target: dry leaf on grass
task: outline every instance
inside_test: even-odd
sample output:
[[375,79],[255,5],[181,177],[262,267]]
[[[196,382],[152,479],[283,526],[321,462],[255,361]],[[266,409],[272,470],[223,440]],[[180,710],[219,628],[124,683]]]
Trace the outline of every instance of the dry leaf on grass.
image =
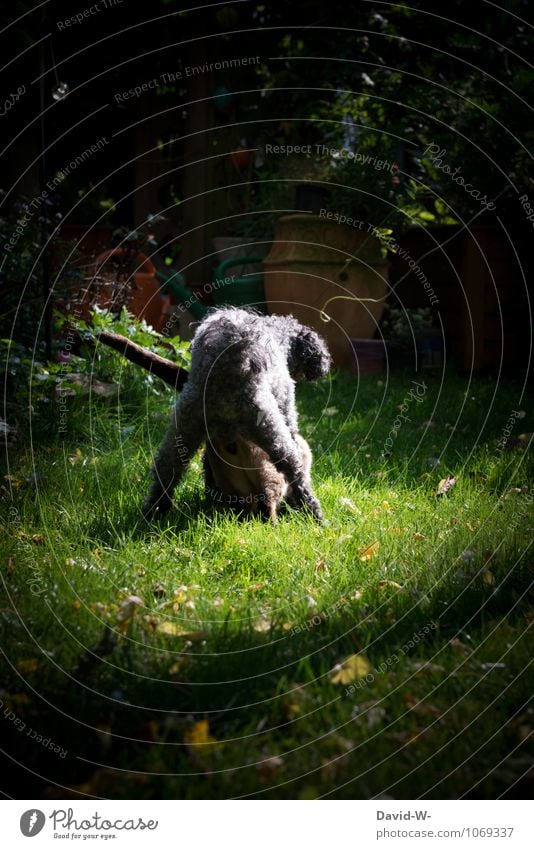
[[359,552],[360,556],[360,560],[363,562],[367,561],[371,559],[377,555],[379,551],[380,545],[379,541],[376,541],[368,546],[360,548]]
[[343,661],[335,666],[330,674],[330,682],[334,684],[348,684],[366,676],[372,668],[365,654],[359,653],[348,657]]
[[38,669],[39,663],[37,659],[24,659],[26,660],[21,660],[16,663],[17,670],[23,674],[30,674],[34,672]]
[[123,631],[127,628],[133,619],[138,608],[145,605],[143,599],[138,596],[132,595],[128,595],[121,603],[117,612],[117,620],[120,630]]
[[168,636],[180,637],[192,642],[197,642],[206,638],[206,631],[200,631],[192,632],[182,625],[178,623],[167,621],[163,621],[157,627],[157,631]]
[[261,616],[254,622],[253,627],[254,630],[259,633],[268,633],[271,629],[271,623],[268,617],[264,616]]
[[191,746],[205,746],[208,744],[214,744],[221,745],[215,738],[210,735],[209,730],[209,724],[208,720],[202,720],[192,724],[192,725],[184,731],[184,742]]
[[340,505],[348,510],[348,511],[357,515],[362,515],[362,511],[355,505],[351,499],[344,497],[340,497],[339,501]]
[[379,589],[384,589],[388,587],[401,590],[404,588],[397,581],[384,579],[379,581],[377,585]]

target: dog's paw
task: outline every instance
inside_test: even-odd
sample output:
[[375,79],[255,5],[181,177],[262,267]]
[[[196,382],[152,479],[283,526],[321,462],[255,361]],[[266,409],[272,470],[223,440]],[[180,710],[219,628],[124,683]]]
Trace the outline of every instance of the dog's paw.
[[151,496],[146,499],[142,506],[142,513],[145,519],[150,522],[162,517],[168,512],[172,505],[172,501],[167,494],[163,493],[155,498]]

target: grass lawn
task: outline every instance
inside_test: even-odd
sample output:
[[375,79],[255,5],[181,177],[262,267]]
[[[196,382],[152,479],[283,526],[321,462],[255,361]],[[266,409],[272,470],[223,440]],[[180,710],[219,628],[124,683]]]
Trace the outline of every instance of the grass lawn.
[[[176,494],[176,508],[161,525],[148,526],[139,515],[152,453],[164,430],[172,395],[148,393],[140,403],[80,399],[70,405],[65,442],[50,415],[46,428],[34,418],[31,437],[20,433],[10,444],[3,483],[5,524],[1,535],[3,672],[0,710],[6,792],[21,798],[96,796],[110,798],[400,798],[519,797],[533,791],[528,748],[534,717],[528,703],[532,680],[532,497],[529,491],[528,434],[534,430],[531,410],[518,384],[425,373],[416,377],[399,373],[383,379],[340,376],[298,390],[302,432],[314,450],[313,479],[327,519],[321,528],[308,516],[288,511],[277,527],[220,513],[203,495],[199,459]],[[440,482],[451,475],[457,482],[442,496],[436,495]],[[499,443],[513,410],[512,427],[506,447]]]

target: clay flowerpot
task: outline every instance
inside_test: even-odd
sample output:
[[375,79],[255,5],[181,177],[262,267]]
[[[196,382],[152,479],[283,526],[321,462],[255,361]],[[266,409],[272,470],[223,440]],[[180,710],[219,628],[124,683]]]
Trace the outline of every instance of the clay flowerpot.
[[230,159],[237,172],[242,173],[248,169],[253,163],[256,154],[254,150],[249,150],[238,148],[229,154]]
[[[145,319],[148,324],[158,331],[163,329],[171,308],[170,296],[162,295],[160,285],[156,277],[156,269],[152,262],[143,253],[139,253],[136,261],[137,265],[132,286],[127,297],[125,306],[135,317]],[[110,281],[114,281],[115,277],[113,270],[108,271],[107,262],[115,257],[120,257],[125,251],[121,248],[114,248],[99,255],[94,264],[95,274],[104,279],[109,276]],[[104,296],[99,299],[99,307],[104,308],[111,308],[112,302]]]
[[[266,301],[270,313],[294,315],[301,323],[314,327],[326,340],[336,366],[353,370],[355,359],[351,339],[372,339],[383,313],[388,284],[389,265],[382,256],[380,241],[365,231],[311,214],[295,214],[279,218],[272,248],[264,263]],[[360,302],[354,298],[384,299],[377,303]],[[336,300],[327,305],[327,300],[336,296],[346,296],[352,300]],[[320,318],[323,307],[330,318],[328,323]]]

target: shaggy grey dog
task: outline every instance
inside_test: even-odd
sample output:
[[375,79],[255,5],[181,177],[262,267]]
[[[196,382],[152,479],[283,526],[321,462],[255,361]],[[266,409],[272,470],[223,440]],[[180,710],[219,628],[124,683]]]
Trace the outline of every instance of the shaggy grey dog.
[[277,470],[284,475],[291,488],[292,502],[299,508],[307,507],[317,519],[323,518],[320,505],[312,490],[308,463],[304,462],[299,441],[294,381],[301,379],[312,381],[328,374],[331,359],[324,342],[315,331],[302,325],[291,316],[263,316],[241,309],[225,308],[212,313],[199,325],[192,342],[190,375],[174,410],[169,426],[154,462],[152,486],[144,505],[144,513],[149,518],[167,511],[172,503],[172,494],[197,450],[205,442],[211,452],[218,445],[235,443],[238,439],[247,440],[264,452]]

